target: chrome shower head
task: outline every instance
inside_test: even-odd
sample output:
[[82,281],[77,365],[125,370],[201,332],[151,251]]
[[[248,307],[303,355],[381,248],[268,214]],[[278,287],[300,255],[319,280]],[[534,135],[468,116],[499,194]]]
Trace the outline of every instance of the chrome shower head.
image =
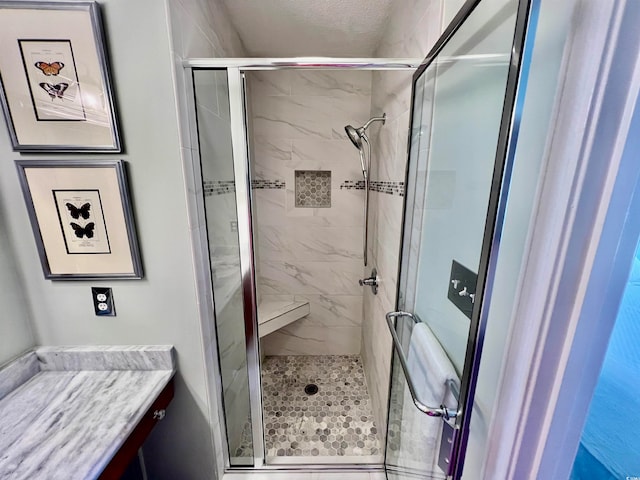
[[359,150],[362,149],[362,139],[361,135],[359,131],[361,129],[356,129],[351,125],[345,126],[345,131],[348,137],[351,141]]
[[384,124],[386,120],[386,116],[385,112],[381,117],[374,117],[370,119],[366,122],[364,126],[356,128],[351,125],[345,126],[345,131],[348,137],[356,147],[361,151],[363,147],[362,141],[363,139],[367,140],[365,132],[372,122],[380,121]]

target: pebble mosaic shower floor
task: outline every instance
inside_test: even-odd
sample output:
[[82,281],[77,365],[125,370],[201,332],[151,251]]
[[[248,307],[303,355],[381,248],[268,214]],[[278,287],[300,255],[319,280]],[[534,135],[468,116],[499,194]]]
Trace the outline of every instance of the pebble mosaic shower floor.
[[[378,432],[374,422],[370,398],[367,390],[362,363],[359,356],[274,356],[265,358],[262,367],[264,418],[267,455],[272,457],[305,456],[359,456],[380,454]],[[305,387],[309,384],[317,385],[318,391],[314,394],[305,394]]]

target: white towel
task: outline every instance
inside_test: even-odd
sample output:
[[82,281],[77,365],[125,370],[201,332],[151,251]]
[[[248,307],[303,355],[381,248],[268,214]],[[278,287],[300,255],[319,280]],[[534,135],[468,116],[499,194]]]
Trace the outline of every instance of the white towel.
[[414,326],[411,336],[409,350],[407,357],[407,364],[415,385],[418,398],[427,405],[433,407],[439,407],[443,402],[450,408],[455,409],[457,405],[456,401],[449,395],[445,398],[448,391],[446,383],[448,379],[454,379],[455,383],[459,384],[457,374],[450,360],[437,339],[428,326],[424,322],[419,322]]
[[[429,407],[440,407],[443,403],[450,408],[457,409],[457,403],[446,384],[447,379],[453,379],[458,386],[459,381],[454,368],[436,337],[425,323],[419,322],[412,331],[407,359],[407,365],[415,385],[418,398]],[[442,419],[435,417],[430,417],[417,409],[413,402],[407,384],[404,385],[401,425],[399,437],[400,449],[396,454],[397,458],[390,459],[392,463],[424,472],[441,472],[437,465],[438,453],[442,428]]]

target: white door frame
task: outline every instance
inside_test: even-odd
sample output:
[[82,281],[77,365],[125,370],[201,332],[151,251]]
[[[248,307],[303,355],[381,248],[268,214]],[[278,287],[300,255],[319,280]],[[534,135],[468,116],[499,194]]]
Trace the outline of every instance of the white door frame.
[[[575,16],[564,54],[563,69],[542,169],[543,175],[530,231],[523,273],[513,314],[514,321],[503,365],[503,374],[490,429],[483,479],[557,479],[568,478],[615,317],[607,309],[620,300],[623,286],[618,282],[610,282],[610,276],[627,268],[636,242],[618,242],[624,232],[637,239],[638,228],[624,223],[640,169],[640,162],[624,161],[624,150],[640,86],[640,32],[636,27],[640,21],[640,6],[636,0],[581,0],[576,3]],[[594,291],[607,294],[589,295]]]

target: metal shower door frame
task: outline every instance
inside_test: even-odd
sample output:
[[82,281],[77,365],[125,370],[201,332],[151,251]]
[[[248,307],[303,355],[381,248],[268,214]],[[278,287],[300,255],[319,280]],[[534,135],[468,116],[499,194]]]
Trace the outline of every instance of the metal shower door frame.
[[239,68],[227,68],[233,160],[240,258],[241,282],[244,318],[245,344],[247,359],[248,379],[254,467],[261,467],[266,459],[262,410],[262,390],[261,385],[257,306],[257,288],[254,256],[251,188],[246,111],[246,100],[243,76]]
[[[535,32],[541,0],[519,0],[517,10],[500,126],[483,238],[475,292],[481,292],[474,303],[460,388],[460,402],[454,422],[458,432],[454,437],[450,472],[447,478],[461,479],[469,435],[469,428],[480,365],[483,344],[493,290],[502,230],[507,204],[516,148],[535,36]],[[409,252],[414,220],[407,212],[407,205],[412,205],[416,197],[415,186],[408,180],[417,175],[417,165],[412,165],[410,158],[414,113],[415,88],[419,78],[433,62],[444,47],[465,22],[482,0],[467,0],[414,74],[412,93],[405,182],[407,190],[404,200],[402,233],[396,297],[396,312],[406,310],[413,302],[416,292],[409,287],[412,281],[409,277],[409,258],[402,253]],[[402,292],[411,292],[408,299]],[[399,368],[393,361],[392,369]],[[394,380],[392,371],[390,381]]]
[[[265,451],[262,409],[262,397],[255,269],[253,249],[252,195],[250,185],[250,166],[244,73],[248,71],[268,71],[288,69],[388,71],[410,70],[415,71],[423,59],[407,58],[353,58],[301,57],[297,58],[236,58],[188,59],[183,62],[186,79],[186,97],[189,115],[192,152],[191,164],[187,169],[194,175],[193,181],[197,183],[201,174],[195,114],[195,91],[191,80],[193,70],[225,70],[227,74],[236,206],[240,252],[241,285],[243,297],[244,323],[252,430],[253,456],[253,467],[230,465],[228,442],[225,427],[221,429],[225,469],[234,471],[251,470],[265,470],[308,471],[309,464],[268,465]],[[207,359],[207,367],[215,371],[216,400],[221,427],[227,424],[224,412],[219,364],[220,358]],[[214,303],[208,263],[200,262],[196,267],[200,294]],[[315,470],[334,470],[338,467],[365,470],[378,470],[383,464],[312,464]],[[205,234],[193,230],[192,239],[197,258],[207,259],[209,246]],[[201,304],[202,324],[215,320],[215,307]],[[196,217],[201,218],[204,211],[204,199],[196,195]]]

